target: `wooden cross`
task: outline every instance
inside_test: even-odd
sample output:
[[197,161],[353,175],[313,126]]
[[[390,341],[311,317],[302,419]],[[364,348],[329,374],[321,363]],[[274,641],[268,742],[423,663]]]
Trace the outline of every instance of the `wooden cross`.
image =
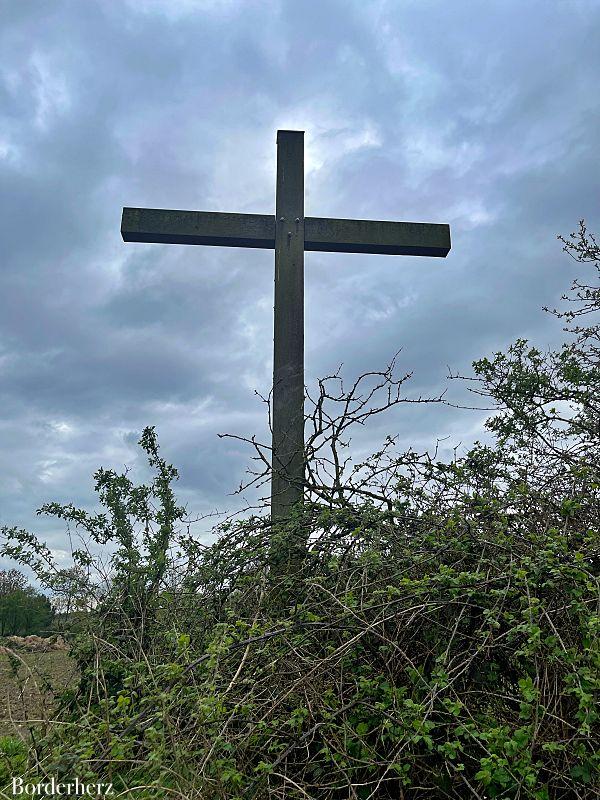
[[302,501],[304,477],[304,251],[316,251],[445,257],[450,249],[450,230],[447,224],[437,224],[304,217],[304,131],[279,130],[277,136],[276,216],[266,215],[132,208],[123,208],[121,231],[124,241],[275,249],[274,334],[274,354],[272,408],[272,457],[271,516],[273,521],[284,521],[294,506]]

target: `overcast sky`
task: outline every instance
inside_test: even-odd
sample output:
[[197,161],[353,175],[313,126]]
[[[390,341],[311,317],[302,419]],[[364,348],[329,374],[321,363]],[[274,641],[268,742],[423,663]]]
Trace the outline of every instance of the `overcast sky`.
[[[156,425],[165,455],[180,468],[180,492],[192,510],[225,509],[248,461],[245,449],[216,437],[218,432],[264,433],[264,411],[253,390],[268,392],[271,377],[273,253],[269,251],[122,243],[119,230],[122,205],[274,214],[277,128],[306,130],[306,215],[451,223],[452,250],[447,259],[309,253],[306,257],[306,363],[308,383],[342,364],[347,377],[382,366],[402,347],[399,369],[415,371],[407,395],[434,394],[447,386],[447,367],[469,374],[471,362],[524,336],[542,348],[560,341],[560,326],[539,309],[556,303],[575,273],[555,236],[575,229],[581,216],[599,230],[598,147],[600,128],[600,2],[596,0],[358,0],[0,0],[0,523],[35,529],[59,550],[66,546],[63,525],[35,517],[35,509],[48,500],[93,505],[92,474],[98,467],[141,467],[136,441],[144,425]],[[399,434],[404,442],[427,448],[445,436],[445,449],[481,436],[481,415],[433,406],[397,410],[371,432],[374,448],[384,433]]]

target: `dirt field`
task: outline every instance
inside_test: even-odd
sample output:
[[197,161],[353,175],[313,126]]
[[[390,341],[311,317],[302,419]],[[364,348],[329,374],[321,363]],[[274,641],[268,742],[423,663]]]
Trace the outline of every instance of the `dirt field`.
[[0,652],[0,736],[26,732],[25,720],[42,720],[48,717],[52,707],[54,697],[59,694],[75,680],[75,670],[74,665],[67,652],[61,651],[39,652],[27,652],[20,650],[15,651],[20,663],[16,672],[8,655]]

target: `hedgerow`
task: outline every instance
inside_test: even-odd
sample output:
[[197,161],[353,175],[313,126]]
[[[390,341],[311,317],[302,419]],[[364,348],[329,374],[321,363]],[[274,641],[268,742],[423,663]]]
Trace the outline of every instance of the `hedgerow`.
[[[214,543],[203,545],[189,533],[185,509],[178,505],[173,488],[178,472],[161,457],[154,429],[146,429],[140,441],[156,477],[150,485],[134,486],[128,475],[99,470],[95,484],[106,512],[95,514],[52,503],[41,510],[76,525],[92,544],[109,549],[102,562],[89,547],[74,552],[71,572],[56,570],[49,550],[28,532],[5,528],[4,553],[34,568],[48,587],[67,592],[80,612],[70,638],[81,677],[51,722],[38,733],[25,774],[110,780],[118,791],[142,798],[186,797],[213,800],[260,798],[405,798],[532,798],[539,800],[597,797],[599,766],[600,611],[599,566],[600,475],[599,328],[591,316],[600,309],[600,286],[575,282],[571,296],[576,305],[559,314],[573,334],[560,352],[544,354],[521,339],[507,351],[476,363],[471,388],[495,409],[487,424],[493,439],[448,462],[414,452],[398,453],[392,438],[370,458],[355,466],[342,458],[349,428],[403,400],[392,369],[362,377],[347,392],[336,375],[322,381],[308,419],[306,503],[275,529],[264,512],[220,525]],[[583,226],[563,244],[573,258],[600,267],[598,246]],[[257,483],[269,476],[266,468],[249,479]],[[251,439],[260,459],[265,449]]]

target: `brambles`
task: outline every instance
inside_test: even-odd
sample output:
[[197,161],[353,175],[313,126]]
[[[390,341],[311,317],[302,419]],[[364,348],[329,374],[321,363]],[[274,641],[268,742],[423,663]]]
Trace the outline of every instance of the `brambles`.
[[[177,473],[160,458],[153,430],[147,428],[141,442],[157,475],[152,486],[135,487],[127,476],[100,471],[96,481],[107,513],[93,517],[70,507],[47,506],[45,510],[71,520],[96,541],[112,547],[108,573],[101,575],[89,555],[75,554],[77,580],[66,583],[84,609],[73,644],[82,678],[55,727],[37,746],[29,771],[111,780],[120,791],[143,785],[134,796],[158,799],[168,793],[206,800],[281,798],[534,798],[595,798],[599,761],[598,691],[600,687],[598,539],[600,488],[597,325],[578,329],[559,354],[542,354],[520,340],[508,352],[476,363],[472,388],[496,409],[488,425],[496,439],[447,464],[415,452],[398,453],[392,438],[371,458],[355,466],[341,459],[350,427],[402,400],[393,369],[365,376],[346,392],[335,375],[321,384],[309,422],[307,501],[283,533],[297,537],[306,553],[284,572],[272,570],[272,534],[268,518],[260,514],[223,525],[214,544],[204,547],[188,535],[171,487]],[[23,532],[11,530],[8,547],[13,556],[38,563],[50,586],[59,584],[41,546]],[[591,314],[599,309],[597,292],[583,296]]]

